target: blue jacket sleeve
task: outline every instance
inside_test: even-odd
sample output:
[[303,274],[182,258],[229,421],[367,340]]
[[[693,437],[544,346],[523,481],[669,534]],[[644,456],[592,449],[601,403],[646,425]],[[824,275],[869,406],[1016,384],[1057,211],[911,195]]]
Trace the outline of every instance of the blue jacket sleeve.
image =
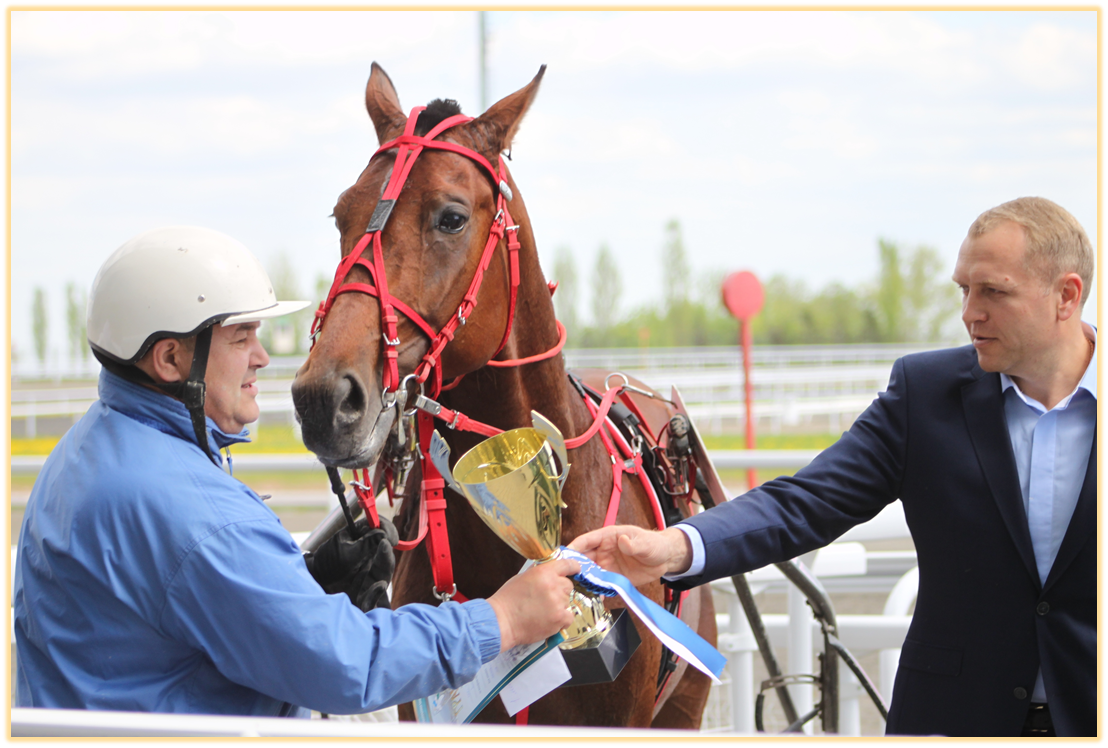
[[310,576],[295,543],[275,522],[248,520],[231,523],[206,537],[188,552],[169,584],[160,623],[166,635],[186,641],[207,654],[224,677],[277,699],[323,712],[339,714],[370,711],[429,695],[470,681],[482,664],[499,654],[500,636],[495,614],[484,599],[439,606],[409,605],[395,611],[380,608],[364,614],[343,594],[327,595]]
[[883,507],[898,497],[908,443],[906,376],[903,360],[896,361],[887,387],[836,443],[821,453],[811,464],[790,477],[780,477],[726,503],[684,521],[697,529],[704,543],[705,563],[702,573],[675,580],[674,586],[683,590],[717,579],[790,559],[826,545],[855,525],[873,518]]

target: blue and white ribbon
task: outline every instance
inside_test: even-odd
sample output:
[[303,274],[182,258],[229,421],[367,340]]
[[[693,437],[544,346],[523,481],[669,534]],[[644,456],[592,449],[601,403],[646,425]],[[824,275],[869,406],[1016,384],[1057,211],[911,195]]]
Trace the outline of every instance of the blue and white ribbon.
[[664,645],[717,683],[727,661],[723,655],[681,620],[639,592],[625,576],[604,569],[582,554],[562,546],[560,550],[560,556],[579,562],[582,571],[572,578],[590,591],[602,596],[619,595],[625,603]]

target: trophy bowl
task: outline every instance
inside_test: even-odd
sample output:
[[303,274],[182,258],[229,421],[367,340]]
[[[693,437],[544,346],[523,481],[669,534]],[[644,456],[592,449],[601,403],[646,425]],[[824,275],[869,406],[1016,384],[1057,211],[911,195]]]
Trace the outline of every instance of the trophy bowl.
[[[505,542],[522,556],[540,564],[559,557],[562,500],[561,491],[570,468],[562,434],[552,423],[532,410],[533,428],[517,428],[486,439],[465,453],[451,470],[449,466],[449,448],[437,433],[433,435],[430,454],[433,463],[452,489],[464,496],[481,519]],[[569,607],[574,614],[574,622],[562,632],[565,640],[560,646],[564,651],[598,646],[612,626],[613,619],[602,599],[575,583]],[[555,462],[555,451],[562,469]]]

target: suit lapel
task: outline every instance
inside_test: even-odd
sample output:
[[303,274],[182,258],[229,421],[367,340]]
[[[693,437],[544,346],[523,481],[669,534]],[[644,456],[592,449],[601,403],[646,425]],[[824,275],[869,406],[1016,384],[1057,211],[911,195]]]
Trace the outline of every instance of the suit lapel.
[[1096,482],[1097,464],[1096,459],[1097,439],[1094,431],[1093,442],[1085,478],[1075,507],[1063,540],[1044,586],[1044,591],[1049,588],[1066,569],[1086,543],[1088,537],[1096,525]]
[[975,452],[1000,513],[1030,576],[1038,587],[1039,578],[1018,479],[1018,474],[1003,409],[1003,398],[998,375],[980,372],[984,375],[962,388],[963,407]]

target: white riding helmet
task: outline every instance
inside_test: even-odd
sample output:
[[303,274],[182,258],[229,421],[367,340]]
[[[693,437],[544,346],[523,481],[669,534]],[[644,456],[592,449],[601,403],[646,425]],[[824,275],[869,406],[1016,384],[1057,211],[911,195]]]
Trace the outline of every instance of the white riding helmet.
[[87,312],[87,338],[93,349],[122,364],[131,364],[143,356],[153,343],[165,337],[190,336],[215,323],[230,325],[277,317],[303,309],[309,301],[278,301],[263,266],[243,244],[220,232],[198,227],[174,226],[147,231],[126,242],[104,262],[93,282]]

